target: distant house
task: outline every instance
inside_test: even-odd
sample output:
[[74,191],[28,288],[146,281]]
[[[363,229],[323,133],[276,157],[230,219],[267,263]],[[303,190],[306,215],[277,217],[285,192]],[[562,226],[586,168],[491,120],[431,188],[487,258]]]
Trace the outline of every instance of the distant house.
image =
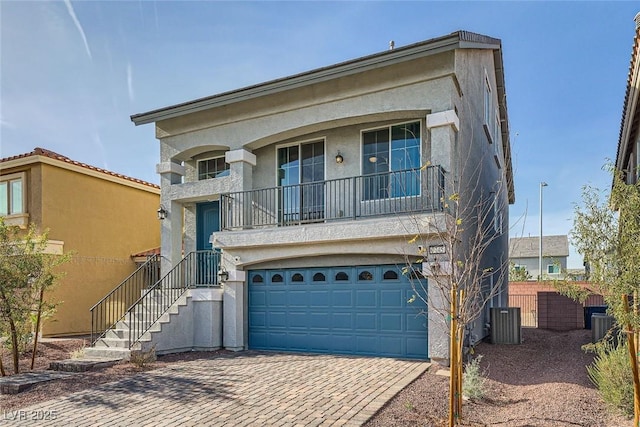
[[635,16],[636,32],[634,39],[627,82],[626,92],[623,107],[621,126],[615,164],[616,169],[624,173],[627,184],[633,184],[638,182],[640,177],[640,62],[640,12]]
[[36,148],[31,152],[0,159],[0,214],[6,223],[24,228],[34,223],[39,230],[49,229],[50,251],[57,253],[74,253],[71,262],[64,265],[65,276],[49,296],[50,301],[61,302],[53,316],[43,324],[42,333],[47,336],[87,334],[91,331],[90,307],[116,286],[137,267],[132,254],[159,246],[160,236],[157,214],[160,190],[157,185],[75,161],[67,157],[42,148]]
[[[569,245],[567,235],[554,235],[552,236],[543,236],[542,261],[542,279],[550,279],[563,277],[567,269],[567,261],[569,254]],[[539,237],[524,237],[522,238],[509,238],[509,254],[510,262],[514,265],[516,269],[525,269],[533,281],[540,277],[539,264]]]

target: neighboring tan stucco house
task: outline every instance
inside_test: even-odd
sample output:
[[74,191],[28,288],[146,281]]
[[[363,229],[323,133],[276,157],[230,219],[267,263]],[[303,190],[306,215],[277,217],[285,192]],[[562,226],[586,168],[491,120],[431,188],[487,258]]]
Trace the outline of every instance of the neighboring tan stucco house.
[[[541,279],[551,279],[565,277],[567,273],[567,262],[569,254],[569,244],[567,235],[553,235],[549,236],[543,236],[542,243],[542,274]],[[538,280],[540,273],[539,269],[540,257],[539,237],[522,237],[509,239],[509,254],[510,262],[518,269],[523,268],[528,272],[531,280]]]
[[[417,315],[418,305],[407,303],[414,291],[401,271],[406,254],[417,254],[417,245],[408,243],[422,221],[446,221],[443,202],[455,187],[477,198],[490,196],[499,200],[493,213],[497,238],[486,255],[495,269],[508,257],[508,207],[514,197],[501,40],[463,31],[311,71],[132,116],[135,125],[154,123],[160,147],[161,202],[167,213],[162,228],[163,275],[179,264],[184,253],[214,249],[222,253],[220,268],[222,285],[220,294],[198,294],[198,301],[210,298],[220,303],[223,321],[209,325],[192,319],[194,329],[222,329],[222,347],[233,350],[251,349],[316,352],[412,358],[447,357],[447,338],[442,326]],[[483,337],[488,317],[477,321],[475,337]],[[495,306],[506,306],[506,291],[491,302]],[[188,348],[187,340],[175,347]]]
[[635,17],[636,31],[633,44],[625,97],[624,101],[619,139],[616,157],[615,168],[624,173],[628,184],[633,184],[639,182],[640,172],[640,62],[640,12]]
[[54,152],[36,147],[32,152],[0,159],[0,214],[7,223],[25,228],[33,224],[40,230],[49,229],[50,249],[58,253],[73,253],[71,261],[61,267],[65,274],[48,298],[59,304],[53,317],[43,322],[42,333],[47,336],[88,334],[91,330],[90,307],[115,287],[137,267],[131,254],[159,246],[159,227],[156,211],[159,205],[159,189],[157,185],[75,161]]

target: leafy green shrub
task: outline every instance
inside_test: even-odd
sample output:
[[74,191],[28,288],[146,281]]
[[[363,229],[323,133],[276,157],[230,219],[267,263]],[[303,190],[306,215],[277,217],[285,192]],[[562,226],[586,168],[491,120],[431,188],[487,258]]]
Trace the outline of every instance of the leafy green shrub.
[[480,362],[482,358],[482,354],[478,356],[465,365],[465,369],[463,375],[463,384],[462,388],[464,396],[470,399],[482,399],[486,393],[486,380],[484,372],[480,369]]
[[592,365],[587,367],[589,377],[596,386],[605,403],[615,410],[618,410],[628,416],[633,416],[634,411],[633,388],[633,380],[627,341],[620,338],[616,340],[606,339],[589,348],[596,354]]

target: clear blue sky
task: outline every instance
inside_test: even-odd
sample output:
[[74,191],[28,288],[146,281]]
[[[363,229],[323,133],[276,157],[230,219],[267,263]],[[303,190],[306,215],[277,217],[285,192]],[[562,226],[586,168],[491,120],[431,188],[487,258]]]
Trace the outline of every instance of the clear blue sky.
[[[129,119],[131,115],[386,50],[391,39],[398,47],[464,29],[502,39],[515,176],[516,204],[511,207],[512,235],[539,235],[539,183],[544,180],[550,185],[544,189],[544,234],[566,234],[571,228],[574,203],[580,201],[581,187],[587,183],[606,189],[611,179],[600,169],[606,158],[615,158],[634,31],[633,17],[640,11],[640,2],[284,2],[60,1],[18,2],[0,1],[1,54],[0,73],[0,158],[26,152],[40,146],[86,163],[153,182],[160,182],[154,170],[160,153],[152,124],[136,128]],[[581,266],[581,258],[571,255],[569,267]]]

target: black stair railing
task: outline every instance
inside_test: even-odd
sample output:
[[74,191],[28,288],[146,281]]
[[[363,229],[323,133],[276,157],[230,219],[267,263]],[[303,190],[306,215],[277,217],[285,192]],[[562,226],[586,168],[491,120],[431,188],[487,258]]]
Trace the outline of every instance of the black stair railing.
[[149,288],[158,281],[160,274],[160,258],[156,255],[152,255],[148,259],[120,284],[98,302],[90,309],[91,315],[91,340],[92,344],[105,335],[107,331],[115,326],[126,314],[133,305],[139,298],[145,288]]
[[219,285],[217,274],[220,262],[220,253],[216,251],[195,251],[188,254],[171,270],[154,285],[147,290],[133,305],[128,312],[129,342],[130,349],[188,289],[199,287],[211,287]]

